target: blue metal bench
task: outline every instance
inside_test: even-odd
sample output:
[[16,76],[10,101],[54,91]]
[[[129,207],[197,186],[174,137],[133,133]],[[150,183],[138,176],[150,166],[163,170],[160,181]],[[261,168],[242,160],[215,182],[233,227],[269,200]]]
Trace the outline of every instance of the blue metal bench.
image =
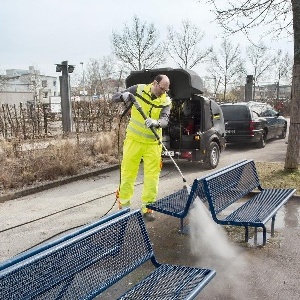
[[0,271],[27,258],[34,255],[35,254],[41,252],[61,243],[62,242],[67,240],[78,235],[79,234],[95,227],[104,223],[112,219],[125,213],[130,211],[129,207],[128,209],[121,210],[111,215],[106,216],[95,222],[82,226],[78,229],[77,230],[70,233],[65,234],[61,237],[42,244],[31,249],[21,253],[5,261],[0,263]]
[[215,275],[215,270],[157,263],[140,210],[115,214],[103,222],[71,236],[66,239],[55,242],[48,248],[43,247],[35,250],[31,256],[27,251],[26,255],[20,256],[6,264],[2,264],[0,272],[0,299],[45,299],[49,300],[56,299],[93,299],[146,262],[151,261],[154,269],[150,274],[141,280],[118,299],[194,299]]
[[[296,190],[294,189],[281,189],[277,188],[267,189],[263,189],[260,183],[255,164],[253,160],[249,160],[235,166],[230,167],[223,171],[203,179],[204,188],[213,220],[219,224],[224,225],[245,226],[245,241],[248,242],[249,236],[249,227],[255,227],[255,244],[257,241],[257,228],[260,227],[263,229],[263,245],[266,245],[266,229],[265,225],[271,218],[271,236],[274,237],[274,229],[276,213],[292,196]],[[230,206],[235,203],[242,203],[237,209],[230,211]],[[223,216],[219,216],[227,207],[229,212]],[[255,191],[254,196],[247,200],[245,198]],[[247,202],[241,202],[242,199]]]
[[146,207],[155,211],[175,217],[180,219],[180,226],[179,231],[184,234],[186,231],[184,228],[184,219],[187,215],[194,200],[198,197],[205,203],[207,201],[206,196],[204,191],[203,180],[206,177],[215,174],[217,174],[228,168],[239,164],[246,160],[243,160],[227,166],[223,168],[216,170],[213,172],[200,178],[196,178],[193,182],[191,188],[184,188],[160,199],[155,202],[146,206]]

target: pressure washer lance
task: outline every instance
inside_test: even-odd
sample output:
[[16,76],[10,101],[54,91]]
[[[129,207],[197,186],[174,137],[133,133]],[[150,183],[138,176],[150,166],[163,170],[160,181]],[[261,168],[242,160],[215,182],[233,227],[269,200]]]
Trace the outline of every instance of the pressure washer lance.
[[[182,173],[179,167],[174,160],[172,156],[160,138],[158,134],[155,129],[151,126],[150,128],[153,133],[158,141],[159,144],[161,144],[164,150],[168,155],[177,169],[180,174],[182,178],[186,188],[189,190],[189,188],[186,183],[187,182]],[[147,117],[142,109],[142,108],[138,102],[134,99],[131,99],[132,102],[133,100],[133,104],[135,107],[137,109],[144,119],[145,121],[147,118]]]

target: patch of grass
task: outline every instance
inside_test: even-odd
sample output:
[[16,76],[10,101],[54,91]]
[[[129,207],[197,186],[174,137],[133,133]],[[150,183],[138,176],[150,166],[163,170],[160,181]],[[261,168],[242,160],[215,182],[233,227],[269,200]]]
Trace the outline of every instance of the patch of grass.
[[6,142],[1,144],[0,161],[1,165],[0,182],[0,194],[15,189],[20,189],[32,185],[55,180],[64,177],[75,175],[90,170],[94,170],[112,164],[118,164],[117,153],[118,155],[115,132],[89,135],[82,138],[75,137],[71,137],[67,139],[61,139],[31,144],[19,143],[16,148],[16,141],[9,143]]
[[296,195],[300,195],[300,170],[292,172],[286,171],[284,169],[284,163],[260,162],[255,163],[257,169],[260,181],[263,188],[296,188]]

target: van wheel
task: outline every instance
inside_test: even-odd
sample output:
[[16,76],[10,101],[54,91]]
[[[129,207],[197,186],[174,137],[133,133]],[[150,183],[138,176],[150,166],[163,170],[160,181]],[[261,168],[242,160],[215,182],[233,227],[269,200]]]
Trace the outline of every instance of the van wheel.
[[264,131],[260,137],[260,139],[257,143],[257,148],[264,148],[266,145],[267,135],[265,131]]
[[204,164],[205,168],[210,169],[212,169],[216,168],[219,162],[220,154],[220,150],[218,144],[215,142],[211,142],[208,149],[207,150],[206,155],[204,160]]

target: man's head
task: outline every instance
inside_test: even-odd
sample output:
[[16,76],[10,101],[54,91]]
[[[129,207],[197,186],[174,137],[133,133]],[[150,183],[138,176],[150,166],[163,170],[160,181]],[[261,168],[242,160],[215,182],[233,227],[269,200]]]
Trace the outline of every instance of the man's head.
[[157,97],[159,97],[163,94],[169,91],[170,81],[168,77],[166,75],[160,74],[161,75],[157,75],[154,80],[153,83],[151,90],[152,94],[153,94]]

